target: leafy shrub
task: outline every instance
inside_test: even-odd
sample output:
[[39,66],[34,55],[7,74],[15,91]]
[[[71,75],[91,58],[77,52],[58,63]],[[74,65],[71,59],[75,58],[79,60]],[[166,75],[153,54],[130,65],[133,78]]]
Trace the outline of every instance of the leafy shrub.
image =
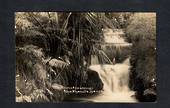
[[[37,47],[38,46],[28,45],[30,46],[21,47],[17,47],[16,50],[16,98],[17,96],[16,101],[23,102],[44,102],[53,101],[57,102],[62,100],[64,96],[63,90],[57,90],[52,87],[53,84],[60,84],[65,86],[68,82],[67,81],[67,77],[63,71],[61,71],[61,67],[62,69],[66,69],[63,67],[57,66],[56,65],[54,71],[52,65],[47,65],[46,59],[43,52],[41,48]],[[51,75],[56,78],[52,80],[51,76]],[[55,77],[54,74],[57,76],[59,77]],[[65,78],[63,81],[63,77]]]
[[152,87],[149,85],[151,81],[156,79],[156,15],[153,13],[138,13],[140,14],[135,14],[131,19],[131,23],[127,26],[126,30],[127,38],[128,41],[133,43],[132,49],[131,60],[130,59],[132,67],[131,70],[131,88],[138,91],[139,92],[143,92],[145,89],[150,88]]

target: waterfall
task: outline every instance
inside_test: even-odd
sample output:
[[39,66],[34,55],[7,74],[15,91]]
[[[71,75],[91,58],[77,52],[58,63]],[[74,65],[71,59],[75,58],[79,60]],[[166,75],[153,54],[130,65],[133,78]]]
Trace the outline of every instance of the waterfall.
[[95,55],[91,55],[92,60],[91,58],[91,64],[99,64],[99,61],[97,56]]
[[[97,62],[99,62],[96,56],[92,56],[91,66],[89,68],[92,70],[96,71],[99,75],[99,76],[103,83],[104,84],[102,93],[89,99],[85,99],[87,100],[95,102],[137,102],[137,101],[134,97],[135,92],[129,89],[129,70],[130,66],[129,59],[131,58],[128,58],[121,63],[113,64],[115,65],[109,64],[102,64]],[[113,32],[113,30],[111,29],[104,29],[105,44],[104,45],[109,43],[110,45],[111,43],[112,47],[114,42],[114,46],[119,48],[119,50],[121,46],[124,47],[128,47],[132,44],[125,42],[124,38],[119,35],[121,35],[125,33],[121,30],[117,31],[119,30]]]
[[91,100],[95,102],[137,102],[135,98],[131,96],[135,95],[134,94],[134,91],[131,91],[129,88],[129,69],[130,67],[128,61],[129,63],[129,58],[127,58],[124,62],[120,64],[110,65],[92,65],[91,64],[90,69],[95,71],[98,72],[99,76],[104,84],[103,91],[100,95],[96,96],[89,100]]
[[[129,69],[130,67],[129,58],[128,58],[121,63],[113,64],[104,63],[100,63],[100,60],[98,59],[103,59],[107,57],[102,56],[102,54],[99,55],[92,55],[91,58],[91,66],[88,68],[97,72],[104,85],[103,84],[103,89],[101,93],[99,95],[88,98],[83,98],[83,100],[95,102],[136,102],[138,101],[134,98],[135,92],[129,89]],[[120,36],[121,34],[122,36],[123,32],[122,30],[112,32],[114,31],[110,29],[104,29],[104,40],[105,44],[102,44],[102,49],[107,50],[105,47],[109,45],[111,47],[113,46],[120,51],[120,47],[129,47],[133,44],[125,42],[124,38]]]

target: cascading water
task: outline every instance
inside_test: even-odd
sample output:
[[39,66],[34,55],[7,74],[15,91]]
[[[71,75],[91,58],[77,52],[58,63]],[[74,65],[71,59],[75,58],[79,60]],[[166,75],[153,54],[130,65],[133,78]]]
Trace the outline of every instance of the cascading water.
[[[91,61],[92,63],[90,64],[92,64],[89,68],[94,71],[98,72],[99,76],[103,83],[104,84],[102,93],[89,99],[85,99],[87,100],[95,102],[137,102],[137,100],[133,96],[135,92],[130,90],[129,85],[129,70],[130,66],[129,59],[128,57],[123,63],[118,63],[113,65],[111,64],[100,64],[96,57],[94,56]],[[118,47],[122,46],[127,47],[128,47],[132,44],[125,42],[125,40],[119,35],[123,34],[123,32],[122,30],[118,31],[114,31],[114,33],[112,29],[105,29],[104,31],[105,43],[116,43],[115,45]]]
[[92,70],[96,70],[94,71],[98,72],[99,76],[104,84],[103,91],[101,94],[90,99],[87,99],[96,102],[137,102],[137,100],[133,97],[132,96],[134,95],[134,91],[132,91],[130,90],[128,84],[129,86],[129,66],[130,68],[128,61],[129,61],[129,57],[126,61],[121,64],[109,65],[91,65],[90,68]]
[[[111,64],[100,63],[100,61],[98,55],[91,55],[91,66],[88,68],[97,72],[104,85],[103,84],[103,89],[101,93],[99,95],[86,98],[79,98],[79,100],[89,101],[96,102],[132,102],[136,102],[138,101],[134,98],[135,92],[129,89],[129,69],[130,67],[129,58],[125,59],[123,63]],[[120,46],[124,47],[128,47],[132,44],[125,42],[125,40],[119,35],[123,33],[122,31],[118,32],[113,32],[113,30],[109,29],[105,29],[107,30],[104,30],[105,43],[116,43],[115,45],[120,51]],[[102,56],[102,60],[106,57]],[[103,45],[102,43],[103,47],[105,44]]]

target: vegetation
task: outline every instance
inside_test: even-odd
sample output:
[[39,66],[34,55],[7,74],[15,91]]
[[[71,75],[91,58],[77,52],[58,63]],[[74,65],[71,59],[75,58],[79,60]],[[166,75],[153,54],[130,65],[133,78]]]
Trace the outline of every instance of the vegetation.
[[111,61],[112,60],[115,58],[115,62],[118,63],[122,63],[126,58],[130,57],[131,53],[131,46],[125,46],[127,47],[121,46],[106,46],[105,50],[104,48],[103,50]]
[[146,13],[138,14],[136,13],[131,19],[131,23],[127,26],[126,31],[127,40],[133,43],[132,49],[131,60],[131,66],[132,64],[131,73],[131,88],[139,92],[139,94],[143,94],[143,92],[147,89],[152,89],[155,93],[156,91],[156,81],[155,83],[156,79],[156,15],[153,13]]
[[[102,28],[105,27],[114,28],[113,23],[108,23],[110,20],[106,17],[104,13],[73,13],[69,12],[67,13],[45,12],[35,13],[37,12],[29,12],[27,13],[21,12],[16,14],[16,23],[15,27],[16,41],[16,47],[20,50],[16,50],[17,54],[17,60],[21,61],[16,62],[17,68],[16,73],[21,77],[25,76],[26,78],[34,81],[34,83],[29,83],[36,88],[33,89],[38,90],[40,87],[43,92],[47,90],[53,93],[50,89],[51,89],[53,83],[61,84],[63,86],[78,86],[85,85],[87,77],[88,77],[87,72],[87,65],[91,65],[90,64],[89,58],[92,53],[99,51],[97,48],[92,47],[96,41],[102,41],[103,37],[102,32]],[[59,65],[52,65],[55,64],[61,64],[61,60],[66,64],[70,64],[64,70],[60,70]],[[27,94],[24,93],[28,90],[25,90],[21,93],[20,90],[22,88],[17,88],[21,94],[24,95],[30,96],[33,92],[32,90]],[[42,76],[44,77],[44,85],[41,87],[39,83]],[[34,57],[34,53],[37,48],[37,50],[41,49],[41,51],[36,53],[43,53]],[[38,69],[33,68],[35,64],[42,64]],[[45,99],[49,101],[49,97]],[[42,66],[43,71],[40,70]],[[35,99],[31,97],[32,101]],[[54,99],[53,101],[58,101]],[[62,77],[60,78],[56,76]],[[27,82],[23,82],[24,84]],[[63,96],[65,95],[59,94]],[[42,60],[38,59],[44,59]],[[21,65],[24,64],[24,66]]]
[[[131,88],[135,90],[144,92],[150,85],[151,79],[156,79],[155,70],[156,60],[156,54],[155,50],[156,46],[156,35],[155,14],[120,13],[99,13],[89,12],[85,13],[69,12],[17,12],[15,19],[16,50],[16,100],[19,102],[61,102],[67,94],[64,91],[64,87],[89,87],[93,90],[102,90],[103,84],[97,73],[87,68],[91,65],[91,56],[96,54],[99,58],[99,61],[104,64],[112,64],[111,62],[114,57],[119,64],[129,56],[131,56],[131,66],[132,64],[131,73]],[[113,46],[102,49],[100,45],[97,45],[104,41],[103,29],[108,28],[113,30],[117,29],[121,29],[125,30],[125,36],[123,36],[128,42],[133,43],[132,48],[128,47],[119,47]],[[140,84],[137,84],[139,80]]]

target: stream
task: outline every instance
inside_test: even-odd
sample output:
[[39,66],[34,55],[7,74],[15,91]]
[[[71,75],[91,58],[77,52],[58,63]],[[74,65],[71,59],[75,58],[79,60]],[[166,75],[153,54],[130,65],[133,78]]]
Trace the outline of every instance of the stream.
[[[129,61],[130,57],[126,58],[123,63],[109,64],[100,64],[97,58],[97,57],[93,56],[91,61],[92,63],[92,65],[88,68],[90,69],[97,72],[104,85],[103,88],[102,92],[98,94],[99,95],[84,97],[76,98],[72,99],[76,101],[76,100],[90,102],[115,102],[128,103],[132,103],[137,102],[137,100],[134,95],[135,95],[135,92],[129,89],[129,72],[130,65]],[[130,44],[126,42],[125,43],[124,38],[120,37],[120,34],[124,33],[122,31],[116,32],[118,31],[114,32],[110,29],[107,29],[103,30],[105,38],[105,43],[118,43],[120,44],[115,44],[119,46],[124,45],[128,45]]]
[[90,68],[92,70],[96,70],[94,71],[98,72],[99,76],[104,84],[103,89],[101,93],[95,96],[85,97],[78,98],[74,98],[73,100],[91,102],[110,102],[133,103],[138,101],[134,98],[135,92],[131,90],[130,91],[129,84],[129,67],[130,67],[128,62],[129,60],[129,58],[127,58],[124,62],[120,64],[110,65],[91,65]]

